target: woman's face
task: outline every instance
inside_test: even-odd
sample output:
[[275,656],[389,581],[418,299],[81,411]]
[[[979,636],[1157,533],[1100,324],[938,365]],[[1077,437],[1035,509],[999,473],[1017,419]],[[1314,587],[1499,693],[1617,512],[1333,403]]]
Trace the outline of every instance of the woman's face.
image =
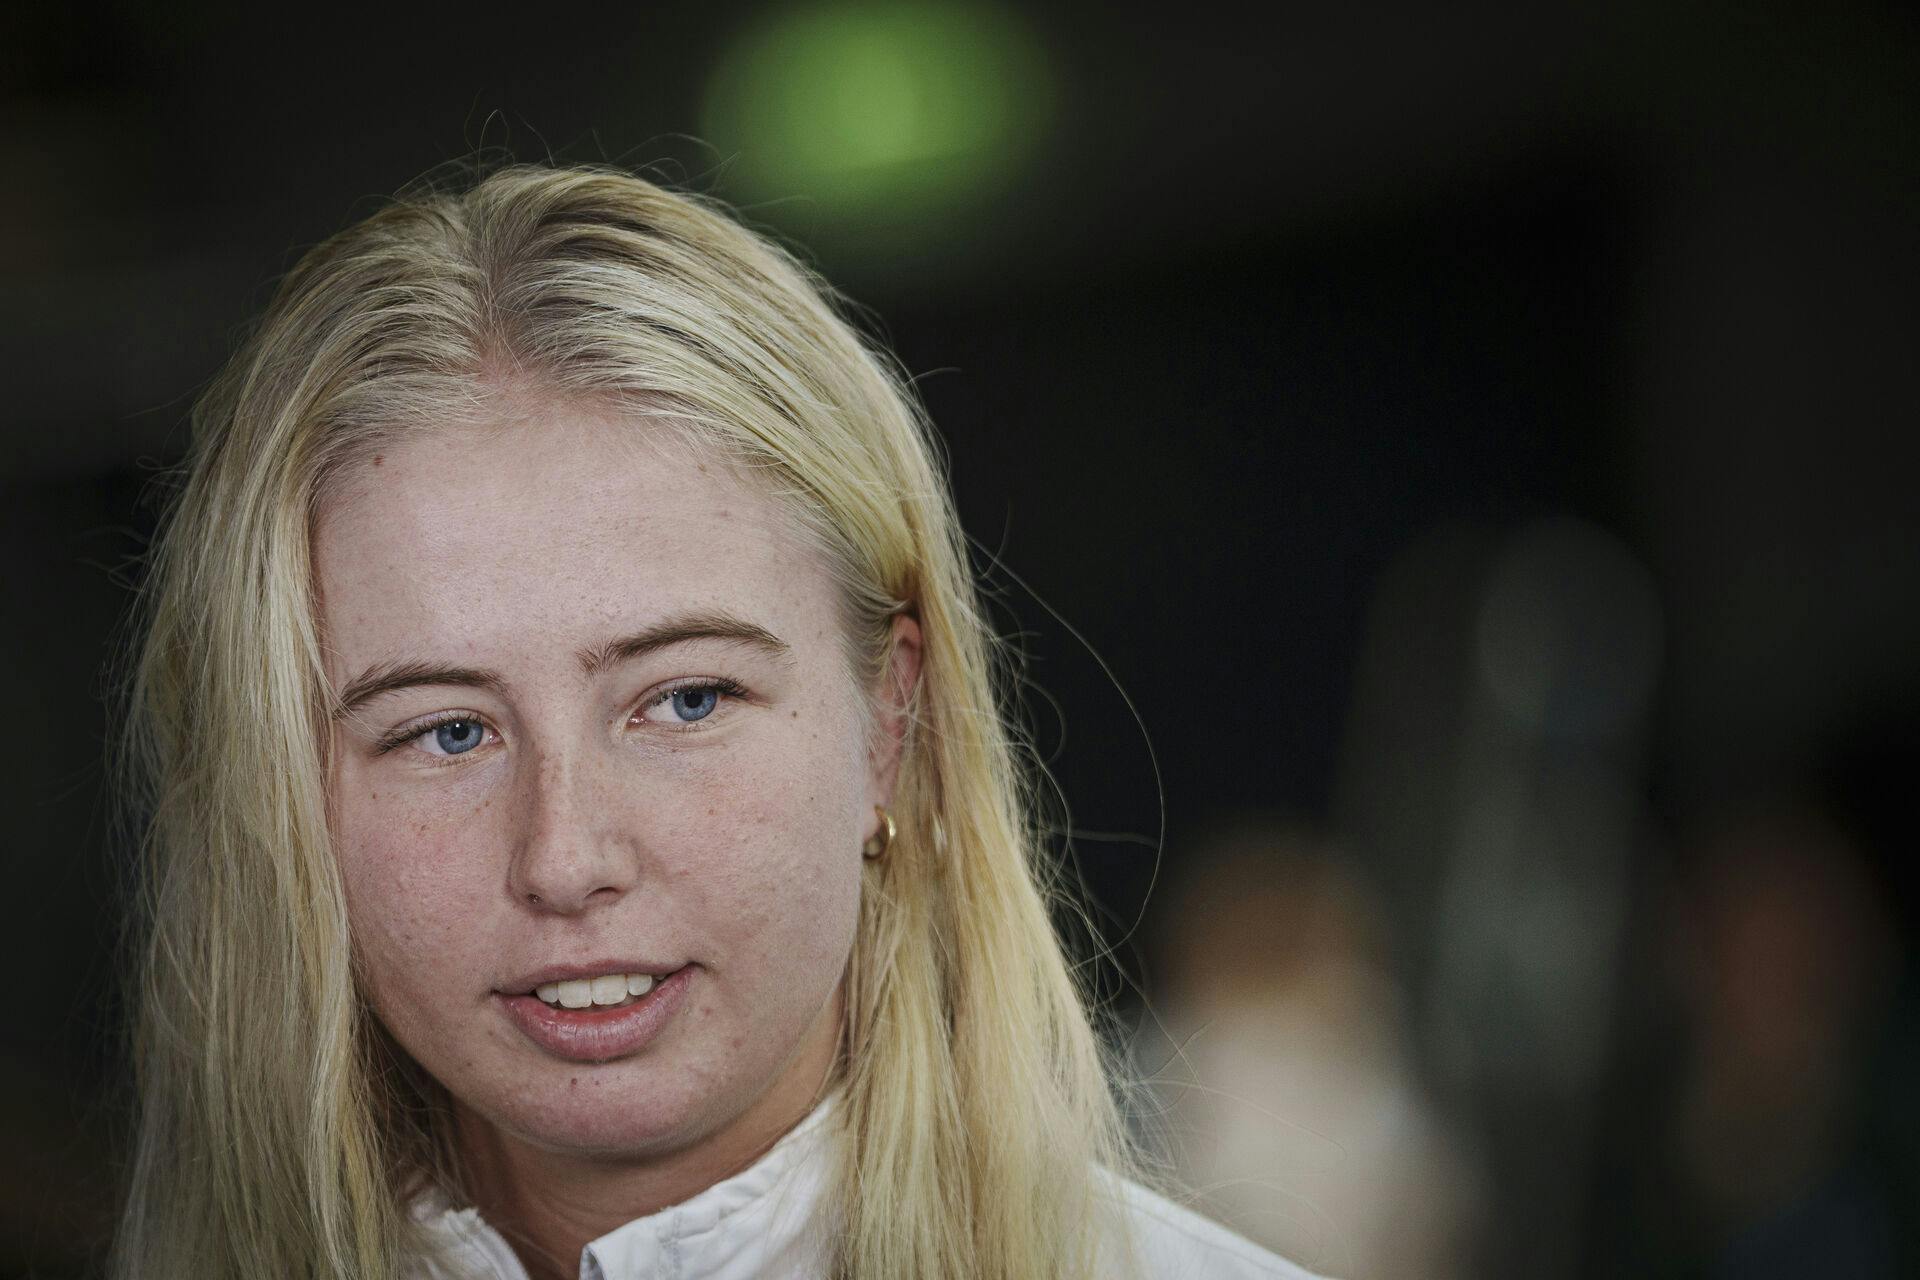
[[[718,459],[663,445],[653,427],[551,404],[480,431],[413,438],[366,461],[331,492],[313,535],[329,678],[348,706],[335,723],[329,814],[364,992],[395,1040],[447,1088],[468,1119],[545,1150],[645,1157],[690,1148],[776,1098],[811,1098],[837,1047],[839,987],[854,937],[864,842],[892,785],[899,717],[879,715],[849,670],[836,591],[822,558],[778,501]],[[889,688],[909,687],[917,669],[918,633],[906,621]]]

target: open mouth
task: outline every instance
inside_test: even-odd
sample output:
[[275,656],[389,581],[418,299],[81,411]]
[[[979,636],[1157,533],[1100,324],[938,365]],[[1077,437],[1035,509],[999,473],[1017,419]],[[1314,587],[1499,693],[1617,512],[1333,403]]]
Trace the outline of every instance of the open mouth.
[[621,1008],[636,1003],[679,969],[662,974],[634,973],[616,973],[540,984],[530,993],[553,1009],[583,1011]]
[[561,1060],[582,1063],[604,1063],[626,1058],[641,1052],[668,1030],[685,1001],[699,965],[688,963],[675,968],[651,972],[639,970],[541,982],[531,990],[497,994],[502,1012],[535,1046]]

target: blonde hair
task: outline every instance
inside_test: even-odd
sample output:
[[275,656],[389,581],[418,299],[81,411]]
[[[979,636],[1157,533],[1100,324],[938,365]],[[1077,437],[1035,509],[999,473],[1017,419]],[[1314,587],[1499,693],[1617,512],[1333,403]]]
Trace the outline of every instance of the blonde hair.
[[283,282],[263,321],[198,403],[184,476],[152,553],[144,638],[130,670],[129,760],[151,816],[145,839],[144,947],[134,1043],[141,1115],[115,1264],[119,1276],[394,1276],[409,1245],[406,1197],[425,1178],[459,1185],[431,1084],[402,1060],[354,991],[344,897],[328,844],[324,794],[327,706],[309,564],[310,518],[331,477],[399,433],[459,424],[508,386],[670,414],[766,478],[793,503],[838,566],[855,650],[878,672],[895,613],[911,610],[923,630],[924,664],[894,809],[900,832],[887,859],[868,867],[849,974],[835,1216],[841,1277],[1090,1277],[1102,1228],[1101,1169],[1135,1172],[1087,996],[1049,922],[1064,887],[1035,830],[1033,796],[995,691],[999,664],[928,428],[904,382],[837,312],[825,287],[791,257],[704,201],[610,169],[512,166],[453,191],[420,186],[309,252]]

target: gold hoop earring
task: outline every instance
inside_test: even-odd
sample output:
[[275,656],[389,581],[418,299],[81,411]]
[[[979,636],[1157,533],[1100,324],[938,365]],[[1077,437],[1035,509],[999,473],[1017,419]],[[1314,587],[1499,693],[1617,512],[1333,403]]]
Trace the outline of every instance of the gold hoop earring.
[[885,856],[897,833],[896,823],[891,815],[883,806],[873,806],[882,823],[882,829],[866,840],[862,848],[862,857],[869,861],[875,861]]

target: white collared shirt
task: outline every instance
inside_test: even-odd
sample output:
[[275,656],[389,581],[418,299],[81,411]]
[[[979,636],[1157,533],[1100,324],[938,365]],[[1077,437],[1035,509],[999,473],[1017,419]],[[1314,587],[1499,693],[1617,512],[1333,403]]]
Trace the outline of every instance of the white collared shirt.
[[[750,1167],[679,1204],[630,1222],[587,1244],[581,1254],[579,1280],[820,1280],[827,1275],[833,1246],[813,1211],[824,1198],[831,1165],[829,1121],[835,1100],[830,1096]],[[1103,1270],[1101,1275],[1146,1280],[1314,1280],[1306,1272],[1200,1216],[1128,1181],[1104,1180],[1118,1191],[1132,1235],[1136,1268]],[[425,1199],[414,1207],[428,1249],[403,1271],[408,1280],[528,1280],[527,1273],[504,1239],[471,1208],[451,1208],[443,1200]]]

